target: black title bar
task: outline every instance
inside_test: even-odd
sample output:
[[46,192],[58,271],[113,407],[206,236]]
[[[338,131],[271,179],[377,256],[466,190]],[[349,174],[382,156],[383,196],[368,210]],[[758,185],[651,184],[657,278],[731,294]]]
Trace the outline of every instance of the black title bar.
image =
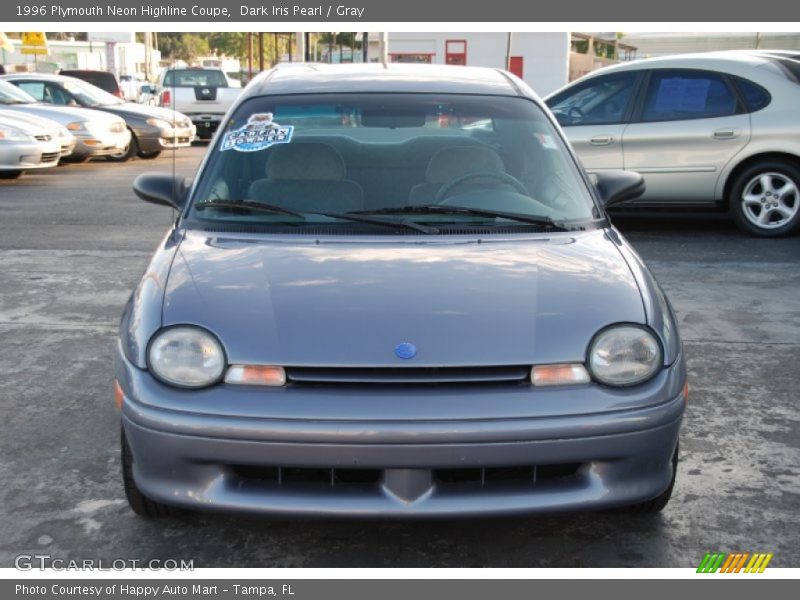
[[292,22],[439,22],[443,23],[528,22],[721,22],[787,22],[795,19],[793,4],[784,0],[761,0],[757,3],[731,3],[714,0],[603,0],[570,0],[566,3],[548,0],[348,0],[338,3],[324,3],[312,0],[254,2],[250,0],[100,0],[6,0],[0,4],[0,22],[28,23],[37,22],[233,22],[249,23]]

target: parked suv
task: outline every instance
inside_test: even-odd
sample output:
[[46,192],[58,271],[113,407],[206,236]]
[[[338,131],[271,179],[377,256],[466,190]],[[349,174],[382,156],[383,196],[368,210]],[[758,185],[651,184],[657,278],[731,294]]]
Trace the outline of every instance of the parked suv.
[[125,99],[126,97],[115,75],[107,71],[93,70],[60,70],[58,74],[66,76],[78,78],[91,84],[111,94],[120,98]]
[[727,208],[741,229],[756,236],[773,237],[795,233],[800,225],[800,55],[791,52],[739,51],[674,56],[625,63],[594,72],[574,82],[545,99],[589,173],[622,168],[643,174],[648,191],[632,204],[650,207],[714,206]]

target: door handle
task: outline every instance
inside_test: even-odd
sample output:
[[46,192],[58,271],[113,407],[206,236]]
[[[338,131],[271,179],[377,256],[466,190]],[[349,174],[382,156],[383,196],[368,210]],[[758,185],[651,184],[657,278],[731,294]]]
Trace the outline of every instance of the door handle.
[[598,135],[590,138],[590,144],[599,146],[612,144],[614,141],[614,137],[610,135]]
[[713,137],[716,139],[734,139],[740,135],[740,130],[736,129],[718,129],[713,132]]

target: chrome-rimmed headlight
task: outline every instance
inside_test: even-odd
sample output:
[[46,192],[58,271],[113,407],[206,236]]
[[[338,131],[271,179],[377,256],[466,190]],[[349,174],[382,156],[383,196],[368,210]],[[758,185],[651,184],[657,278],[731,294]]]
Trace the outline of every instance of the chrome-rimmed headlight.
[[645,382],[653,377],[663,365],[663,355],[660,343],[654,334],[642,326],[622,324],[609,327],[599,332],[590,344],[587,360],[589,371],[595,380],[610,386],[630,386]]
[[147,358],[148,367],[154,376],[163,382],[177,387],[198,388],[209,386],[221,381],[226,365],[226,359],[223,348],[215,336],[207,330],[194,326],[173,326],[161,330],[152,337],[148,347]]

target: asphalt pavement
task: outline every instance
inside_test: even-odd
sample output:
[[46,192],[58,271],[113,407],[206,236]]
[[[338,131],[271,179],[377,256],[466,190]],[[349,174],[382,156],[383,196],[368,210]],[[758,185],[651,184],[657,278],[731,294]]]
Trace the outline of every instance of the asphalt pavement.
[[[678,314],[688,360],[691,394],[682,432],[679,472],[672,503],[655,517],[604,512],[529,518],[410,522],[261,519],[190,513],[169,520],[147,521],[133,515],[124,500],[119,467],[119,420],[113,401],[111,351],[121,309],[174,216],[171,210],[138,201],[130,189],[134,177],[145,170],[171,171],[172,152],[157,159],[111,164],[100,161],[30,173],[17,181],[0,181],[0,567],[10,567],[19,554],[45,554],[64,559],[193,560],[196,567],[695,567],[707,551],[775,552],[771,566],[800,567],[800,277],[800,236],[776,240],[753,239],[740,234],[728,220],[717,215],[618,217],[614,222],[640,252],[666,290]],[[206,148],[198,146],[175,153],[175,171],[191,178]]]

